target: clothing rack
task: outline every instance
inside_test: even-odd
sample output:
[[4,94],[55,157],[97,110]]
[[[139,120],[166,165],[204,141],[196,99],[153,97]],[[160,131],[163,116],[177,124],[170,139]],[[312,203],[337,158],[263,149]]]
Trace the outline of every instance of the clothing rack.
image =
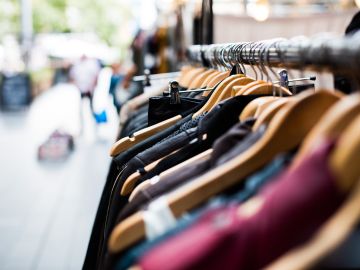
[[194,45],[189,47],[187,53],[190,62],[204,66],[218,68],[230,68],[236,64],[256,65],[260,68],[265,66],[301,69],[305,68],[319,71],[328,70],[333,72],[354,74],[359,72],[360,68],[360,33],[349,37],[336,37],[329,35],[311,38],[301,37],[297,37],[290,39],[285,39],[281,38],[254,42],[247,42],[220,44],[204,45]]

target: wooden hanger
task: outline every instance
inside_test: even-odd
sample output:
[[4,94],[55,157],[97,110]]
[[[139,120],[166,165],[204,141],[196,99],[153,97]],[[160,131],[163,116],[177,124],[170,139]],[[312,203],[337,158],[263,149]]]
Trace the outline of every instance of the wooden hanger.
[[267,95],[273,94],[274,90],[275,91],[275,95],[280,95],[280,94],[284,95],[291,96],[292,94],[289,90],[284,87],[279,86],[271,84],[272,83],[261,83],[256,85],[255,85],[247,89],[242,89],[241,91],[241,95],[262,95],[269,94]]
[[[307,91],[298,95],[294,103],[289,104],[277,113],[271,121],[263,137],[246,151],[228,162],[208,172],[170,194],[167,199],[174,216],[178,217],[187,211],[195,207],[204,202],[212,196],[220,193],[240,181],[253,172],[272,160],[276,154],[292,149],[297,146],[326,110],[339,99],[332,93],[325,91],[321,91],[314,93],[310,93]],[[116,226],[111,234],[108,245],[110,252],[120,252],[130,245],[142,239],[145,234],[145,230],[143,216],[143,212],[137,212]]]
[[257,85],[264,83],[267,83],[264,81],[260,80],[256,80],[254,81],[249,83],[245,86],[239,87],[234,86],[236,87],[232,88],[236,91],[235,96],[238,96],[243,94],[243,92],[244,92],[248,89],[249,89],[254,86]]
[[281,99],[281,97],[271,97],[269,98],[273,98],[268,100],[267,101],[260,104],[259,105],[256,110],[254,116],[256,118],[258,118],[271,104],[275,101],[279,99]]
[[308,155],[310,151],[325,139],[337,139],[344,130],[353,120],[360,112],[360,94],[355,94],[344,97],[335,104],[322,118],[319,122],[311,131],[302,144],[292,163],[291,167],[295,167],[304,157]]
[[187,88],[188,88],[192,81],[198,76],[202,73],[206,71],[206,69],[202,67],[200,68],[196,68],[193,70],[192,70],[185,75],[181,81],[181,85],[179,81],[180,86]]
[[268,102],[273,101],[279,98],[280,97],[267,96],[263,96],[265,97],[259,97],[253,100],[247,105],[245,107],[241,113],[239,119],[241,121],[243,121],[248,118],[256,116],[255,115],[255,114],[259,107],[260,106],[263,104],[270,103]]
[[191,73],[191,72],[197,68],[198,67],[194,67],[189,65],[187,66],[185,66],[181,68],[179,77],[177,78],[177,82],[178,81],[181,86],[183,82],[187,75]]
[[[120,193],[122,196],[126,196],[131,193],[131,192],[134,188],[136,183],[141,177],[142,176],[140,172],[138,171],[137,171],[132,174],[125,180],[124,184]],[[159,163],[161,161],[167,157],[177,152],[179,150],[176,150],[171,153],[163,157],[162,157],[155,161],[145,166],[144,169],[145,172],[148,172],[155,168]]]
[[320,260],[330,254],[339,246],[344,242],[356,226],[360,221],[360,182],[358,179],[355,187],[347,199],[339,209],[315,234],[308,242],[289,251],[266,267],[264,269],[273,270],[286,270],[290,269],[295,270],[313,269]]
[[[214,149],[209,149],[205,151],[181,163],[174,166],[163,172],[159,175],[159,181],[160,181],[166,177],[176,172],[176,171],[180,171],[187,166],[194,163],[194,162],[198,162],[204,160],[209,159],[213,150]],[[130,198],[135,196],[134,192],[135,193],[140,191],[144,189],[150,184],[150,180],[146,180],[135,188],[132,192],[130,197],[129,200],[130,202]],[[147,184],[141,185],[145,182],[147,182]]]
[[125,137],[119,140],[115,143],[113,145],[110,151],[110,155],[113,157],[128,149],[133,146],[155,134],[173,125],[181,119],[181,115],[178,115],[173,117],[156,124],[149,127],[143,129],[134,133],[132,137]]
[[215,71],[215,72],[211,74],[205,79],[203,83],[200,87],[201,88],[205,88],[205,87],[209,88],[208,85],[211,80],[212,80],[222,72],[219,71]]
[[252,130],[257,130],[261,125],[269,123],[273,117],[277,114],[277,112],[281,109],[287,104],[292,103],[295,99],[295,97],[291,97],[289,98],[281,98],[271,103],[269,107],[264,110],[258,117],[253,126]]
[[241,78],[237,78],[232,81],[223,89],[214,105],[211,109],[213,109],[216,105],[219,102],[226,99],[231,97],[231,93],[234,86],[243,86],[254,81],[254,79],[246,77],[239,77]]
[[193,118],[195,118],[205,112],[209,111],[218,101],[218,99],[221,93],[226,87],[226,86],[234,80],[238,78],[244,77],[244,75],[242,74],[238,74],[228,77],[222,81],[221,82],[216,88],[213,92],[209,99],[203,107],[197,112],[193,115]]
[[205,72],[199,74],[190,84],[188,88],[189,90],[194,89],[202,88],[201,87],[201,86],[208,77],[213,74],[217,72],[216,71],[212,69],[211,69],[204,71]]
[[337,144],[330,157],[330,167],[331,167],[338,185],[341,190],[348,191],[352,188],[355,183],[359,179],[360,173],[360,153],[360,115],[358,115],[344,131],[340,137]]
[[137,186],[134,189],[131,193],[128,200],[130,202],[142,191],[148,188],[148,187],[152,185],[151,180],[152,179],[148,179],[141,183]]
[[213,79],[208,82],[207,87],[210,88],[214,88],[217,84],[225,79],[230,76],[230,71],[224,71],[226,72],[221,72],[221,73],[216,75]]

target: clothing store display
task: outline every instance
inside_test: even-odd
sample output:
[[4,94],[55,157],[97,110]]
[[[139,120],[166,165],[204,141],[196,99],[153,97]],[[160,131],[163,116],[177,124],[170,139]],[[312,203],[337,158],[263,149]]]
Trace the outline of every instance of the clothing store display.
[[[83,269],[128,269],[134,266],[138,269],[263,269],[315,238],[331,218],[343,207],[360,175],[360,169],[348,160],[358,161],[356,150],[360,144],[355,123],[358,101],[347,107],[344,95],[332,89],[314,89],[314,76],[302,78],[289,78],[282,76],[280,83],[273,80],[267,70],[274,67],[287,66],[301,70],[309,66],[316,70],[327,69],[334,72],[351,66],[354,73],[357,69],[355,43],[360,44],[360,38],[353,35],[346,38],[290,40],[277,39],[264,41],[192,46],[188,48],[188,59],[191,64],[182,68],[176,80],[171,82],[168,92],[161,84],[156,92],[142,94],[136,106],[124,104],[120,113],[119,137],[111,150],[112,160],[96,214]],[[317,258],[319,267],[360,266],[355,257],[349,262],[351,248],[358,250],[354,236],[329,257]],[[257,66],[259,74],[254,78],[247,74],[244,65]],[[154,52],[164,49],[153,38],[147,41]],[[335,108],[343,112],[337,119],[326,114]],[[349,64],[338,60],[340,54],[346,54]],[[156,80],[147,83],[156,89]],[[165,62],[156,68],[166,69]],[[155,33],[164,37],[161,31]]]
[[[124,170],[118,175],[109,204],[111,207],[108,212],[104,232],[105,239],[107,239],[115,224],[117,213],[119,213],[124,206],[128,198],[118,196],[126,179],[131,173],[135,172],[135,167],[141,165],[136,169],[142,169],[141,164],[143,160],[147,163],[145,165],[158,159],[159,158],[158,153],[166,155],[175,150],[177,143],[173,143],[177,140],[184,145],[189,142],[196,135],[182,131],[198,125],[198,131],[197,136],[200,137],[204,134],[208,135],[205,141],[199,138],[198,143],[186,145],[193,149],[186,149],[186,155],[181,152],[177,155],[173,154],[181,158],[189,158],[207,149],[211,146],[211,142],[223,133],[235,123],[238,122],[238,116],[246,105],[252,100],[259,96],[238,96],[219,104],[217,108],[207,115],[202,117],[202,115],[184,124],[161,144],[148,148],[148,150],[139,157],[132,158],[129,163],[123,165]],[[172,162],[169,164],[174,165],[182,161],[183,160],[176,159],[176,162]],[[219,121],[227,114],[226,121]],[[163,166],[162,164],[168,160],[166,159],[158,166]],[[164,148],[163,152],[160,148]],[[169,158],[173,158],[171,155]]]

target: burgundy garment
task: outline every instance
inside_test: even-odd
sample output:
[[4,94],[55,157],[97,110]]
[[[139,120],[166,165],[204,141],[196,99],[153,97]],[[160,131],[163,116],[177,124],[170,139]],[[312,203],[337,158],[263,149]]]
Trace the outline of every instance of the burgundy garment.
[[257,212],[247,217],[239,215],[239,206],[230,206],[207,213],[193,226],[156,247],[144,255],[139,262],[142,269],[169,269],[173,270],[182,269],[258,269],[264,267],[288,250],[306,241],[336,210],[343,200],[344,196],[337,188],[327,162],[327,158],[332,148],[333,143],[327,142],[302,161],[296,169],[287,171],[263,188],[257,198],[263,202]]

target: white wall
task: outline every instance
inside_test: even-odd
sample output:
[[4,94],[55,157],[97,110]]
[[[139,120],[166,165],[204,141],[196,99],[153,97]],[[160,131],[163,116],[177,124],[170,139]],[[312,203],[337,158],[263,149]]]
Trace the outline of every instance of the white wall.
[[343,35],[346,27],[357,10],[351,10],[349,11],[340,11],[328,13],[304,16],[300,16],[283,18],[270,18],[264,22],[259,22],[248,16],[220,15],[214,15],[214,42],[218,43],[246,41],[255,41],[279,37],[289,38],[301,35],[311,36],[321,32],[334,32]]

